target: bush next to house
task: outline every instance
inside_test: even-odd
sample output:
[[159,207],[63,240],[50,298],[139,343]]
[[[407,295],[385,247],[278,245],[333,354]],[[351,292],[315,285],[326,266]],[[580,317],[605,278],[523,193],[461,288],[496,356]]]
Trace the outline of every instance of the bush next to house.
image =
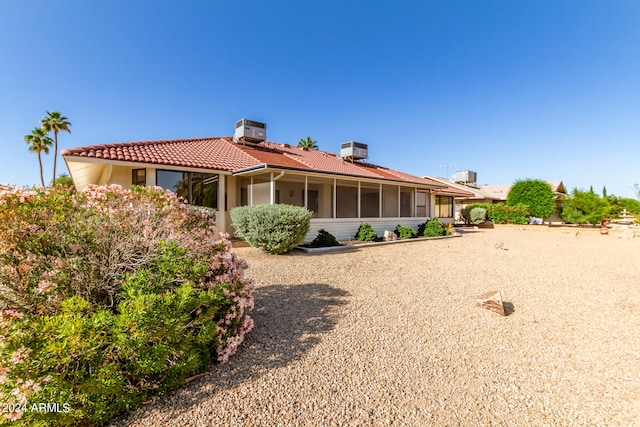
[[[489,208],[492,205],[488,203],[473,203],[466,206],[461,210],[461,216],[463,220],[464,220],[466,224],[481,224],[485,222],[487,218],[486,213]],[[484,217],[481,217],[480,212],[482,211],[476,211],[476,216],[477,217],[473,218],[471,212],[478,208],[485,209],[484,213],[485,213]]]
[[502,203],[500,203],[491,205],[488,211],[488,219],[497,224],[505,224],[509,223],[514,224],[525,224],[528,222],[531,215],[528,207],[520,205],[512,206],[508,206]]
[[410,226],[405,226],[399,225],[395,228],[394,233],[401,239],[406,239],[416,237],[417,235],[416,231],[411,228]]
[[547,218],[551,216],[556,208],[553,190],[549,184],[544,181],[536,179],[517,180],[509,192],[507,198],[507,206],[514,206],[520,205],[529,207],[530,216],[541,218]]
[[243,238],[252,246],[262,248],[269,252],[276,254],[286,253],[302,242],[309,230],[312,212],[304,208],[296,206],[283,204],[263,204],[259,205],[237,207],[231,210],[230,214],[233,226],[238,236]]
[[324,229],[320,229],[317,236],[314,239],[309,246],[314,247],[323,247],[338,246],[342,246],[333,235]]
[[437,218],[433,218],[425,223],[424,228],[422,235],[426,237],[433,237],[444,236],[449,234],[449,229],[442,224]]
[[[206,213],[193,211],[172,193],[157,188],[90,187],[79,195],[63,185],[44,190],[24,191],[18,189],[0,194],[0,392],[0,401],[13,409],[0,416],[22,426],[103,425],[116,416],[140,405],[151,397],[184,383],[187,378],[216,362],[224,362],[234,352],[254,323],[248,315],[253,305],[252,281],[245,276],[243,262],[230,252],[231,245],[226,236],[215,237],[214,223]],[[56,412],[34,410],[32,405],[44,402],[59,404]]]
[[372,241],[378,238],[377,233],[369,223],[364,223],[359,226],[354,238],[359,241]]

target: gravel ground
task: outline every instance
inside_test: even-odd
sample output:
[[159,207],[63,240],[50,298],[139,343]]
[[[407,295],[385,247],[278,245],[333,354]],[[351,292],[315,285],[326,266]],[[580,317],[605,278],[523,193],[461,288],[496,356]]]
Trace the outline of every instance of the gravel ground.
[[[509,426],[627,426],[640,424],[640,239],[619,239],[615,233],[601,237],[597,230],[566,228],[502,226],[465,232],[462,238],[403,243],[318,255],[297,253],[274,257],[248,247],[234,249],[249,265],[248,274],[257,280],[255,326],[236,355],[197,380],[118,421],[115,425],[149,426],[296,425],[328,426],[351,425],[469,426],[484,425]],[[513,311],[507,318],[475,306],[475,296],[494,289],[502,290],[503,299],[513,305]],[[501,241],[504,249],[494,248]]]

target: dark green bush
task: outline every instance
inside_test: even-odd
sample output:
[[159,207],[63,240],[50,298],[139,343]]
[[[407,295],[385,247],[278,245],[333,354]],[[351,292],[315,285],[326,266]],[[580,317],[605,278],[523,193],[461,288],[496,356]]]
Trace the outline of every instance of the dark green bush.
[[475,208],[481,208],[485,209],[485,214],[491,205],[492,204],[486,203],[473,203],[466,206],[461,210],[461,216],[463,220],[464,220],[466,224],[480,224],[486,221],[486,215],[484,219],[480,220],[476,218],[477,222],[473,222],[471,216],[471,211]]
[[508,206],[502,203],[501,203],[491,205],[491,206],[488,212],[488,218],[493,222],[497,224],[504,224],[508,223],[517,224],[524,224],[528,222],[531,215],[530,214],[528,207],[520,205],[514,206]]
[[359,227],[354,237],[357,241],[373,241],[378,237],[376,232],[371,225],[367,223],[362,223]]
[[251,246],[262,248],[269,252],[276,254],[286,253],[302,242],[309,230],[312,213],[306,209],[297,206],[282,204],[271,205],[267,204],[244,206],[232,209],[230,213],[233,226],[238,236],[246,240]]
[[61,412],[44,412],[30,409],[3,415],[17,419],[11,425],[32,426],[101,425],[120,414],[135,408],[153,396],[180,385],[189,377],[217,361],[224,362],[236,349],[253,324],[247,313],[253,306],[252,281],[244,275],[243,264],[230,250],[231,244],[224,235],[216,238],[212,218],[179,202],[175,194],[156,188],[91,187],[79,195],[60,185],[49,189],[25,192],[17,189],[0,196],[0,266],[0,337],[0,401],[10,404],[42,402],[59,403]]
[[437,218],[433,218],[427,222],[424,228],[423,235],[426,237],[434,237],[443,236],[447,235],[448,230]]
[[507,206],[514,206],[520,205],[529,207],[530,216],[541,218],[547,218],[551,216],[556,206],[553,189],[547,182],[541,180],[531,179],[525,180],[518,180],[512,187],[507,197]]
[[417,236],[417,232],[411,228],[412,227],[399,225],[395,228],[394,233],[401,239],[405,239],[412,238]]
[[420,236],[424,236],[424,231],[426,227],[427,222],[419,223],[417,230],[417,235]]
[[330,233],[323,229],[318,230],[318,234],[311,243],[310,246],[315,247],[324,247],[337,246],[341,246],[341,245],[334,236]]

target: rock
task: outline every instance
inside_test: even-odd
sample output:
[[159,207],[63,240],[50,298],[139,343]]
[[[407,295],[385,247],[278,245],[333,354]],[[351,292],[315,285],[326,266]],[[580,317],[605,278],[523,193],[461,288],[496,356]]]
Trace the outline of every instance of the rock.
[[502,299],[500,291],[491,291],[477,297],[477,305],[484,308],[488,309],[502,315],[502,316],[506,316],[505,308]]
[[498,242],[495,244],[495,248],[498,249],[504,249],[504,242]]
[[393,231],[386,230],[384,231],[383,240],[386,241],[393,241],[397,240],[397,236],[396,235]]

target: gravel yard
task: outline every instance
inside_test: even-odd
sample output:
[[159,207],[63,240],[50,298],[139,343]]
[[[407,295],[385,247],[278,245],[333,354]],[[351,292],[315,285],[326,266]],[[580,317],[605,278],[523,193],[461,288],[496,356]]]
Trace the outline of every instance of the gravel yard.
[[[595,230],[525,226],[502,226],[465,232],[464,237],[378,246],[315,255],[295,252],[282,256],[268,255],[247,246],[234,250],[249,263],[248,274],[256,280],[254,320],[256,326],[228,364],[216,366],[207,374],[118,421],[113,425],[153,426],[300,425],[321,426],[346,425],[473,426],[640,425],[640,238],[619,239],[614,231],[603,237]],[[513,305],[513,313],[506,317],[475,306],[475,296],[494,289],[502,290],[503,299]],[[503,249],[494,248],[497,242],[503,242]]]

